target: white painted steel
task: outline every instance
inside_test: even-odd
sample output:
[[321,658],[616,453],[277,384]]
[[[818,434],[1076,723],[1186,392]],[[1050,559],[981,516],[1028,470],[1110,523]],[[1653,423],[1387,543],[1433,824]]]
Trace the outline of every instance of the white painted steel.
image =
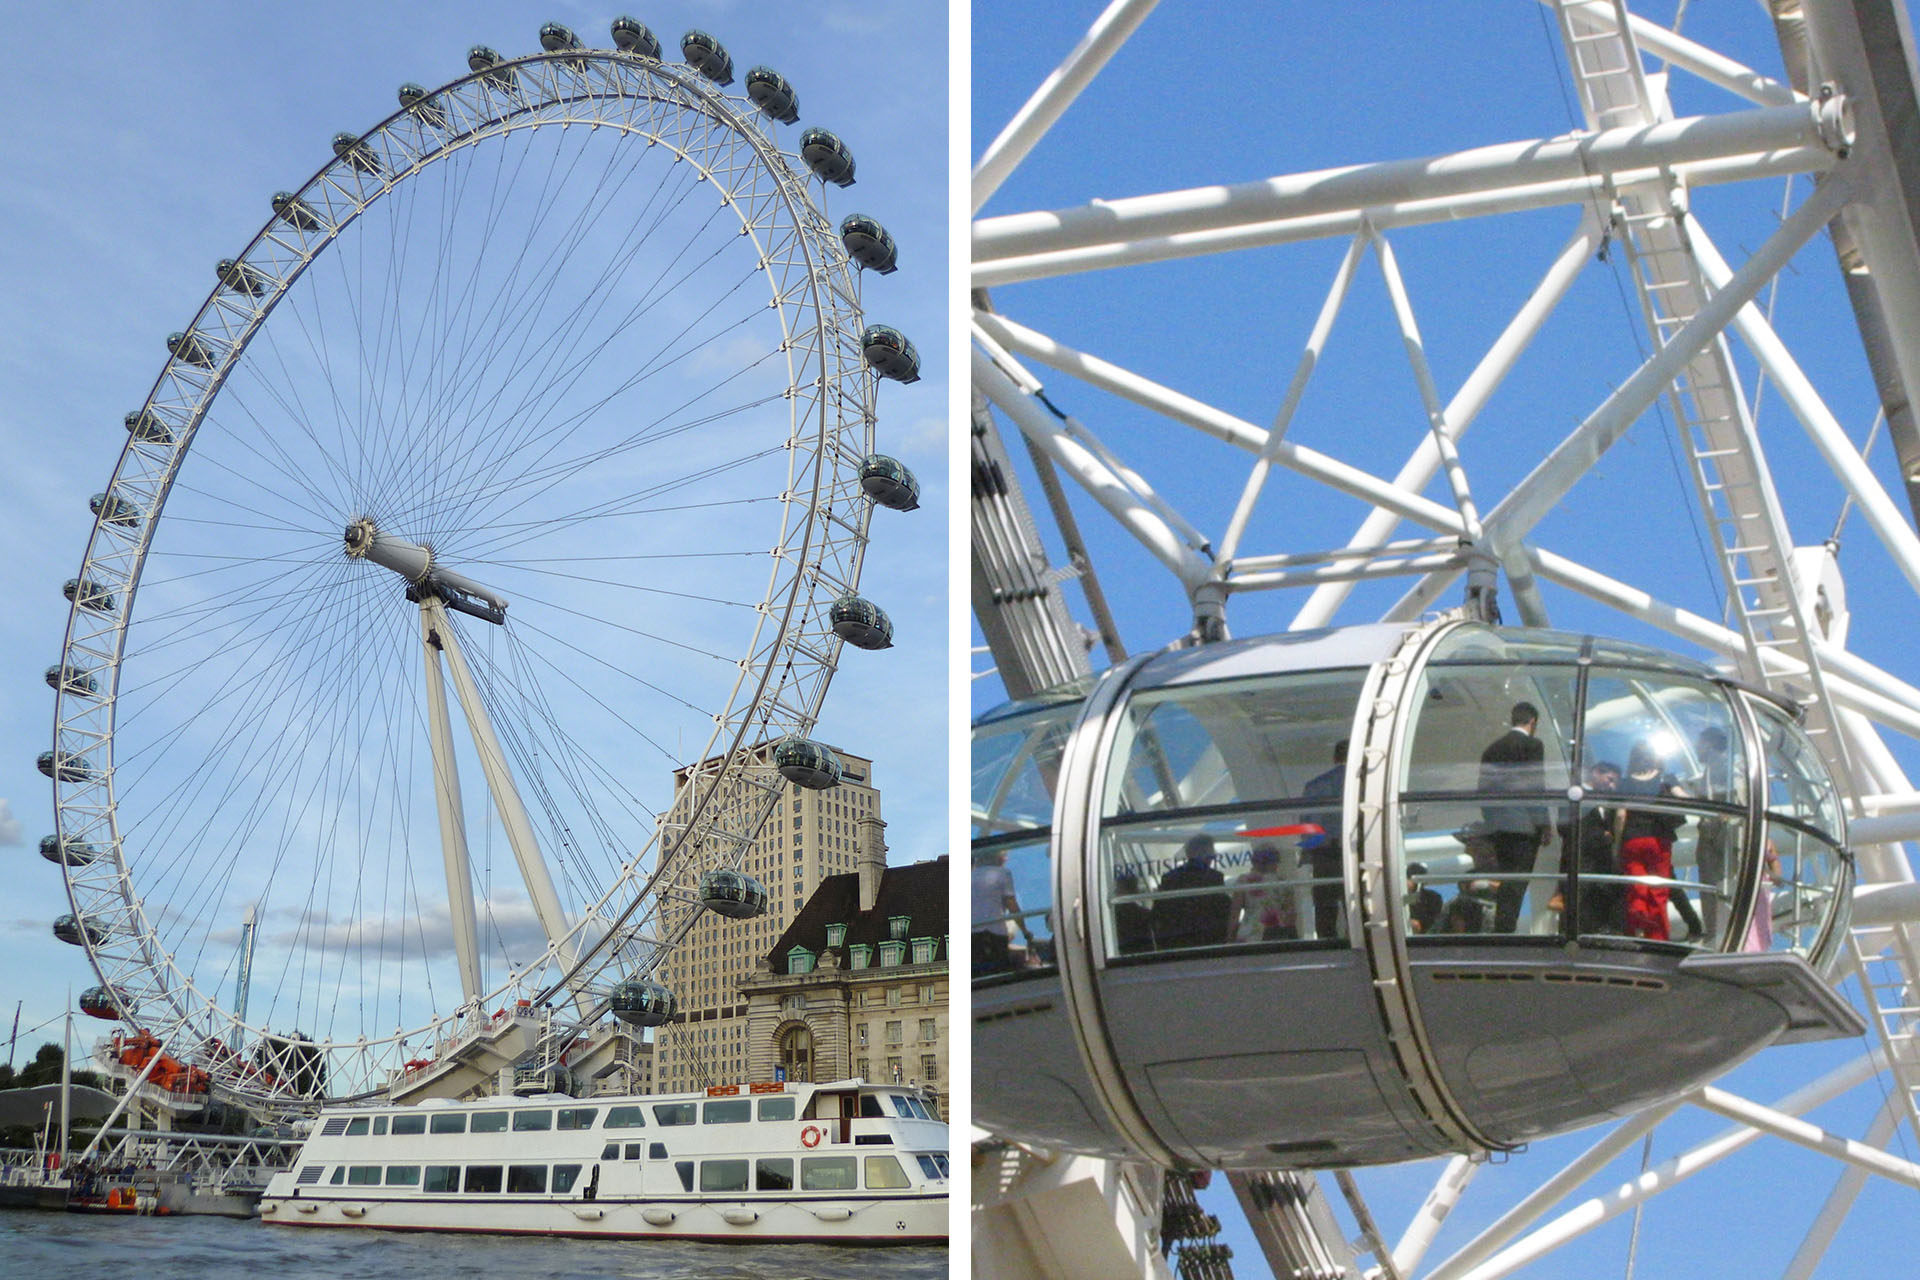
[[430,597],[420,603],[420,617],[424,676],[437,811],[448,892],[450,924],[462,984],[463,1004],[475,1004],[484,993],[480,967],[477,919],[472,884],[472,873],[459,779],[441,661],[440,629],[447,626],[445,611],[438,600]]

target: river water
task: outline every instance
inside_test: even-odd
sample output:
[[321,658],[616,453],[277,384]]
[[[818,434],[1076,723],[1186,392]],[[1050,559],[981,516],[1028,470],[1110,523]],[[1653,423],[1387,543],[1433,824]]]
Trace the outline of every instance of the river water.
[[657,1280],[931,1280],[948,1275],[948,1251],[943,1248],[861,1248],[812,1245],[747,1245],[660,1241],[614,1241],[388,1232],[354,1229],[274,1230],[256,1221],[203,1216],[156,1219],[95,1216],[27,1210],[0,1210],[0,1278],[15,1280],[108,1276],[156,1280],[352,1280],[362,1277],[422,1277],[483,1276],[488,1280],[558,1280],[636,1277]]

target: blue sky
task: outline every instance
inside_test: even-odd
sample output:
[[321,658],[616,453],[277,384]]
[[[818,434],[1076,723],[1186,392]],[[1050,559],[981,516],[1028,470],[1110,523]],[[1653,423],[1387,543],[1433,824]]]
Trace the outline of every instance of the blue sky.
[[[65,995],[96,981],[78,950],[53,940],[47,927],[67,906],[58,870],[38,857],[37,841],[52,828],[51,789],[32,761],[50,742],[52,696],[40,677],[57,656],[67,608],[59,588],[78,568],[91,524],[87,496],[103,488],[126,439],[121,417],[143,401],[165,359],[164,335],[185,327],[212,285],[215,260],[237,254],[267,219],[270,193],[299,186],[326,159],[334,132],[364,129],[393,112],[400,83],[438,84],[466,73],[466,49],[483,43],[510,55],[537,50],[540,23],[558,19],[601,47],[615,11],[559,1],[541,8],[508,3],[412,6],[340,5],[318,15],[229,3],[164,8],[83,5],[62,13],[60,40],[74,55],[28,59],[0,93],[13,128],[0,146],[11,178],[0,198],[6,268],[0,383],[0,445],[10,462],[0,479],[0,584],[13,604],[0,622],[0,854],[16,872],[0,921],[0,1027],[21,1001],[23,1029],[57,1018]],[[799,89],[802,123],[780,133],[790,149],[808,124],[835,128],[856,152],[860,183],[827,201],[834,221],[856,209],[880,218],[900,242],[901,271],[865,281],[868,316],[906,331],[922,352],[922,381],[881,387],[879,447],[909,462],[926,484],[920,512],[877,512],[862,589],[896,618],[896,648],[876,655],[848,649],[816,735],[876,760],[893,862],[911,862],[945,853],[945,755],[900,714],[902,706],[945,706],[946,662],[945,342],[945,149],[946,30],[913,14],[827,0],[770,13],[746,3],[707,0],[636,12],[670,46],[690,26],[710,30],[731,47],[738,75],[759,62],[775,64]],[[22,47],[48,41],[45,16],[12,6],[0,14],[0,30]],[[635,782],[664,792],[668,769],[649,762],[611,761],[645,775]]]
[[[1579,126],[1550,14],[1531,2],[1452,6],[1195,3],[1161,5],[980,214],[984,217],[1558,135]],[[1328,240],[996,288],[994,308],[1013,320],[1260,425],[1270,422],[1347,242]],[[1590,266],[1516,372],[1489,404],[1460,448],[1483,512],[1632,371],[1647,340],[1618,254],[1612,264]],[[1539,543],[1714,620],[1722,597],[1663,408],[1635,426],[1539,528]],[[1762,1142],[1648,1206],[1639,1232],[1639,1275],[1719,1274],[1784,1268],[1838,1168],[1779,1142]],[[1575,210],[1561,207],[1518,217],[1390,232],[1443,398],[1451,394],[1573,230]],[[1426,428],[1376,264],[1364,263],[1288,438],[1391,477]],[[1246,455],[1032,363],[1059,409],[1080,419],[1208,535],[1220,536],[1247,473]],[[973,5],[973,154],[977,156],[1102,9],[1092,2],[1043,8],[982,0]],[[1864,440],[1876,407],[1823,236],[1804,249],[1780,284],[1775,323],[1852,438]],[[1173,579],[1076,490],[1072,498],[1130,652],[1155,648],[1187,630],[1189,614]],[[1911,680],[1916,599],[1856,516],[1841,532],[1841,557],[1855,618],[1849,647]],[[1818,543],[1836,528],[1842,494],[1774,393],[1758,396],[1758,424],[1798,543]],[[1363,514],[1357,503],[1278,472],[1249,537],[1262,550],[1306,551],[1344,544]],[[1550,1141],[1484,1172],[1428,1257],[1434,1263],[1588,1143],[1591,1134]],[[1828,1257],[1826,1275],[1885,1272],[1916,1197],[1874,1179]],[[1697,192],[1695,212],[1736,267],[1776,224],[1781,185]],[[1686,5],[1685,33],[1776,75],[1780,54],[1757,6],[1729,2]],[[1769,1102],[1863,1048],[1859,1043],[1774,1049],[1732,1075],[1729,1088]],[[1623,1216],[1527,1273],[1575,1277],[1624,1272],[1633,1220]],[[1432,1185],[1437,1165],[1374,1171],[1360,1180],[1390,1241]],[[1548,587],[1553,624],[1686,649],[1684,645]],[[1285,628],[1302,594],[1236,598],[1227,617],[1236,636]],[[1861,1135],[1880,1098],[1871,1084],[1814,1116],[1842,1133]],[[1723,1124],[1690,1114],[1658,1131],[1655,1164]],[[1369,621],[1396,600],[1405,582],[1355,591],[1338,620]],[[1675,78],[1680,115],[1735,109],[1732,99]],[[1589,1187],[1609,1188],[1639,1169],[1638,1145]],[[1900,495],[1884,440],[1872,460],[1892,493]],[[976,713],[1002,697],[994,679],[973,685]],[[1242,1226],[1229,1239],[1243,1258],[1257,1252]],[[1635,6],[1661,22],[1674,17],[1669,5]],[[1215,1207],[1230,1224],[1240,1217],[1219,1191]],[[1901,1133],[1893,1149],[1912,1157],[1913,1137]],[[1911,770],[1912,744],[1893,744]],[[1750,397],[1753,362],[1740,356]],[[1443,480],[1426,495],[1448,502]]]

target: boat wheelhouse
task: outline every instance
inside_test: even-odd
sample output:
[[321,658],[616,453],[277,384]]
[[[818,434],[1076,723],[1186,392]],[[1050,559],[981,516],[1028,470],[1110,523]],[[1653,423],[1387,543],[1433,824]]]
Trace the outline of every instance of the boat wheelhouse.
[[945,1243],[949,1187],[948,1130],[914,1089],[850,1080],[831,1083],[782,1082],[719,1086],[697,1094],[578,1098],[558,1094],[326,1110],[317,1120],[293,1167],[272,1179],[259,1205],[262,1220],[276,1225],[724,1240],[889,1244]]

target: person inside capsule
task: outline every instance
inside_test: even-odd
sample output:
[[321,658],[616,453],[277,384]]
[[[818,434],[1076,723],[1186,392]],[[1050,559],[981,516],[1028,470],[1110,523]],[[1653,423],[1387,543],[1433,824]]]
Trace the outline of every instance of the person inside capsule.
[[[1613,815],[1614,839],[1621,873],[1630,879],[1625,890],[1624,928],[1628,936],[1663,941],[1670,939],[1668,905],[1676,909],[1688,927],[1687,942],[1698,942],[1706,932],[1684,889],[1674,880],[1673,843],[1686,818],[1673,812],[1622,805]],[[1635,742],[1618,789],[1622,795],[1683,799],[1691,798],[1665,770],[1650,741]]]

